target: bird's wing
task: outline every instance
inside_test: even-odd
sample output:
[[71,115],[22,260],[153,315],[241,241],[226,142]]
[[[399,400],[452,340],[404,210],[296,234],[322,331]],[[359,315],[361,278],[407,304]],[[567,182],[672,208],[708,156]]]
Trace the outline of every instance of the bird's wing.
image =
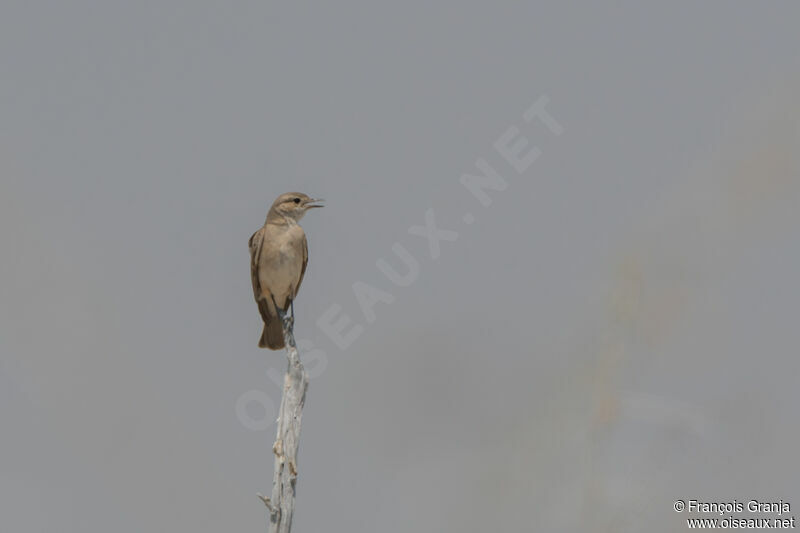
[[303,280],[307,265],[308,259],[308,253],[307,240],[305,234],[303,234],[302,243],[302,257],[303,259],[301,272],[296,286],[294,290],[295,297],[298,292],[301,284]]
[[264,235],[264,226],[253,234],[249,240],[249,247],[251,258],[251,278],[255,299],[258,305],[262,319],[266,322],[270,316],[268,305],[267,301],[263,297],[263,293],[258,272],[261,253]]
[[249,249],[251,257],[251,280],[256,300],[259,300],[262,293],[258,274],[260,254],[263,241],[264,229],[263,226],[251,236],[249,240]]

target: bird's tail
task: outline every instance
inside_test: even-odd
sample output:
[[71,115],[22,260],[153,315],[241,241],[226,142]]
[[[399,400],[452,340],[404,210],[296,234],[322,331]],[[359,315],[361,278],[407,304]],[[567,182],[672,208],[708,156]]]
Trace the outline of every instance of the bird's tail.
[[285,344],[282,325],[280,319],[271,315],[270,319],[265,322],[261,338],[259,342],[259,347],[264,348],[268,348],[272,350],[278,350],[284,348]]

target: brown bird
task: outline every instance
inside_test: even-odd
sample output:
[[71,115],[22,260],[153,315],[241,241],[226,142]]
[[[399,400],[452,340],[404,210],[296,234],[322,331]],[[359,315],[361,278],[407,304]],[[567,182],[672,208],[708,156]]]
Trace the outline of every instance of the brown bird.
[[[249,240],[249,246],[251,258],[251,276],[255,299],[265,325],[258,346],[277,350],[285,347],[284,334],[284,327],[291,328],[293,323],[293,303],[303,279],[308,259],[307,241],[304,230],[297,224],[309,209],[324,206],[319,204],[320,200],[311,198],[305,194],[293,192],[283,194],[277,198],[269,210],[264,226],[254,233]],[[291,308],[291,317],[287,317],[287,311]]]

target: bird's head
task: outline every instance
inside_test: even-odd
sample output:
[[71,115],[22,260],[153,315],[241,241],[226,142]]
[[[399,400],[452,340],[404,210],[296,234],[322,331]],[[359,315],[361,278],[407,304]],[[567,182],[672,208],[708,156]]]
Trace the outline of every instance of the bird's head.
[[323,207],[320,203],[322,199],[314,199],[303,193],[291,192],[280,195],[275,201],[270,210],[270,216],[275,215],[297,222],[302,218],[309,209]]

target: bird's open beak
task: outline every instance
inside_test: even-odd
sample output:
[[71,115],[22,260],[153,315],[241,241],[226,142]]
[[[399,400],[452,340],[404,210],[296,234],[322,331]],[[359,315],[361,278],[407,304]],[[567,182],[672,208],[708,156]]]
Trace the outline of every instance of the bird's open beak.
[[320,208],[325,206],[319,203],[325,201],[322,199],[310,199],[305,205],[306,208]]

